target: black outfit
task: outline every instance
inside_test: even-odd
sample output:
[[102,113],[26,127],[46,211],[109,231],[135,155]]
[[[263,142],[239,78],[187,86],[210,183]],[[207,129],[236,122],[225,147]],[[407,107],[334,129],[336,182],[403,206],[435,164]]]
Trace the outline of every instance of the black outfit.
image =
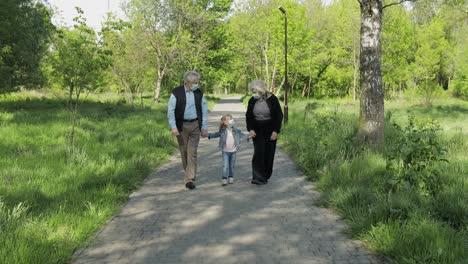
[[254,106],[258,99],[253,98],[249,99],[246,116],[247,130],[249,131],[254,130],[257,136],[253,138],[254,149],[254,153],[252,161],[252,181],[257,181],[265,184],[272,175],[274,158],[276,147],[276,140],[272,140],[270,139],[272,132],[280,133],[283,117],[283,113],[279,101],[276,96],[273,94],[265,100],[270,110],[271,118],[270,120],[257,121],[253,113]]
[[[186,103],[186,98],[185,89],[184,85],[177,87],[172,90],[172,94],[176,97],[175,117],[177,129],[181,133],[184,120],[184,115]],[[203,92],[198,89],[194,91],[193,90],[194,96],[196,109],[198,122],[200,130],[202,126],[202,104]]]

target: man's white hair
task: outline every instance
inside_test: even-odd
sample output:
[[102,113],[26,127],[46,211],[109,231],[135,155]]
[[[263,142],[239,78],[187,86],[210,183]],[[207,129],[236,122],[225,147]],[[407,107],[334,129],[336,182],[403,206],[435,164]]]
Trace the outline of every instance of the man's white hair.
[[267,89],[266,86],[265,82],[261,80],[253,80],[249,85],[249,90],[256,89],[256,91],[257,91],[263,94],[265,93]]
[[188,71],[184,73],[184,81],[186,82],[190,82],[192,83],[196,81],[200,81],[200,74],[194,71]]

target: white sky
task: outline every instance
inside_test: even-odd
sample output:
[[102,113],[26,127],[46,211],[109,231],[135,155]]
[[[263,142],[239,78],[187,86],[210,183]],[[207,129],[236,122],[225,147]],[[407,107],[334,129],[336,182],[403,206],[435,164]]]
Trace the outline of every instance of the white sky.
[[59,25],[73,26],[73,18],[77,16],[75,8],[77,6],[84,10],[84,16],[87,20],[87,24],[92,27],[96,30],[100,30],[102,22],[104,22],[107,12],[109,11],[116,14],[120,17],[123,17],[123,13],[120,6],[126,0],[47,0],[56,12],[53,19],[54,24]]

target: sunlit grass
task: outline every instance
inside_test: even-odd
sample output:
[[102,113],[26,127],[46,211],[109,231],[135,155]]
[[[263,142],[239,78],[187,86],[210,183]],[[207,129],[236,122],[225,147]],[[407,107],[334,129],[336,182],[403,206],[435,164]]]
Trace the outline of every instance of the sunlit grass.
[[[345,217],[349,225],[348,234],[367,242],[375,252],[388,256],[397,263],[464,263],[468,257],[468,161],[466,153],[468,146],[468,102],[450,98],[435,99],[432,106],[424,106],[418,98],[385,101],[387,119],[385,131],[386,135],[385,143],[382,147],[372,148],[359,145],[355,138],[358,128],[359,102],[353,102],[348,99],[304,100],[292,99],[289,104],[290,110],[289,124],[283,129],[279,143],[289,153],[310,179],[316,181],[317,188],[322,192],[321,205],[334,208]],[[447,150],[446,157],[450,163],[442,163],[436,164],[441,171],[444,184],[434,197],[424,196],[411,192],[401,192],[389,193],[388,186],[390,177],[385,158],[390,147],[396,143],[396,131],[391,124],[394,122],[405,126],[410,115],[422,119],[435,119],[440,123],[442,130],[440,137]]]
[[[164,162],[175,149],[176,144],[169,131],[166,117],[167,99],[158,105],[151,104],[151,96],[147,96],[142,107],[138,103],[133,109],[123,102],[121,97],[111,94],[101,94],[85,96],[81,105],[74,146],[69,146],[70,114],[66,107],[66,99],[59,93],[27,92],[0,97],[0,211],[0,263],[64,263],[70,258],[74,250],[84,245],[85,241],[125,202],[130,192],[140,186],[144,178],[160,164]],[[217,98],[209,97],[209,105],[213,106]]]

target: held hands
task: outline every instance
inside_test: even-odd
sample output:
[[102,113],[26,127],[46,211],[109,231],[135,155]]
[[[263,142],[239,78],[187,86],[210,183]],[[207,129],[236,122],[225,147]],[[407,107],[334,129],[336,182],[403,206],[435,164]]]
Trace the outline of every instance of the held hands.
[[[180,134],[177,128],[175,128],[171,130],[171,134],[174,136],[179,136]],[[202,130],[201,133],[201,137],[205,138],[208,137],[208,131],[206,130]]]
[[173,128],[171,131],[172,135],[175,136],[179,136],[180,134],[177,128]]
[[278,134],[276,132],[272,132],[270,140],[271,139],[273,141],[277,140],[277,138]]
[[250,130],[249,133],[249,138],[251,139],[257,136],[256,135],[256,134],[254,130]]

